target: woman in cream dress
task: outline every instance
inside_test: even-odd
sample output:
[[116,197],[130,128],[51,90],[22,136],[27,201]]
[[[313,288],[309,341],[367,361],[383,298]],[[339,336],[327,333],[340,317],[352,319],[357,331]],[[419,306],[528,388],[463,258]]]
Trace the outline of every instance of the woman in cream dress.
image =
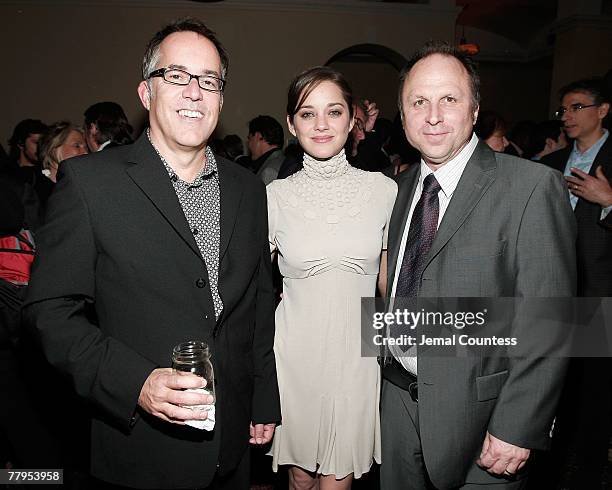
[[350,488],[352,480],[369,471],[373,461],[380,462],[379,392],[380,378],[376,358],[361,357],[360,298],[375,296],[381,258],[386,248],[386,230],[397,191],[396,183],[379,173],[366,172],[352,167],[347,162],[343,148],[353,124],[353,107],[351,90],[342,75],[327,67],[317,67],[300,74],[290,86],[287,110],[289,131],[297,137],[304,151],[304,169],[286,179],[273,181],[267,188],[271,250],[277,251],[280,271],[283,276],[283,298],[276,312],[275,352],[281,397],[282,425],[276,429],[272,450],[274,471],[281,465],[291,465],[289,471],[290,488],[336,489]]

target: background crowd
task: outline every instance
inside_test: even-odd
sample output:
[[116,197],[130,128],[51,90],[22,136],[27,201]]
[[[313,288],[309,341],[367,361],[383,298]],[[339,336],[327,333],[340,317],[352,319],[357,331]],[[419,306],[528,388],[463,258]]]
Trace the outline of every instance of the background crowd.
[[[12,396],[1,406],[0,429],[0,461],[3,467],[66,467],[70,483],[76,487],[87,484],[88,423],[95,410],[76,396],[69,384],[48,365],[35,343],[21,327],[19,312],[29,279],[29,269],[36,252],[36,233],[45,219],[46,204],[56,182],[57,171],[62,161],[83,154],[104,151],[110,147],[130,144],[137,138],[119,103],[97,102],[85,109],[83,121],[46,123],[33,119],[24,119],[16,125],[0,164],[0,250],[0,296],[3,304],[0,334],[1,389]],[[513,155],[555,168],[568,176],[571,189],[573,176],[566,168],[569,161],[580,169],[580,161],[570,154],[577,144],[583,154],[600,140],[610,122],[610,116],[594,110],[612,99],[611,78],[609,74],[605,79],[584,81],[562,89],[558,119],[542,121],[519,121],[511,123],[495,110],[481,110],[475,128],[475,134],[494,151]],[[237,163],[257,175],[266,184],[293,175],[302,168],[304,151],[295,139],[288,138],[281,122],[268,115],[259,115],[246,122],[247,135],[217,134],[209,142],[214,153]],[[563,471],[580,473],[579,480],[572,488],[596,488],[584,485],[586,481],[602,481],[610,432],[610,372],[608,362],[594,368],[599,382],[603,379],[609,390],[585,386],[583,377],[570,386],[569,406],[580,413],[579,432],[585,439],[571,439],[571,455],[563,455]],[[355,123],[344,148],[348,161],[353,167],[394,177],[420,162],[420,154],[407,142],[399,113],[393,121],[381,118],[375,101],[359,100],[354,105]],[[607,234],[600,240],[585,236],[581,243],[579,227],[579,245],[585,267],[609,267],[611,250],[601,249],[610,240]],[[604,139],[595,152],[585,173],[603,182],[611,178],[610,142]],[[579,283],[579,296],[610,296],[611,277],[603,276],[598,284]],[[260,470],[268,462],[254,457],[253,480],[272,478]],[[604,208],[608,207],[609,193],[603,188],[603,202],[589,200],[591,193],[578,197]],[[52,409],[39,401],[47,397],[62,400]],[[589,417],[584,405],[600,407],[597,418]],[[587,98],[563,103],[565,97],[577,93]],[[596,157],[606,172],[590,167]],[[590,263],[589,257],[602,255],[601,262]],[[367,480],[356,485],[375,486],[375,482]],[[495,107],[494,101],[487,101],[486,107]],[[37,439],[35,446],[23,441]],[[592,233],[584,227],[582,233]]]

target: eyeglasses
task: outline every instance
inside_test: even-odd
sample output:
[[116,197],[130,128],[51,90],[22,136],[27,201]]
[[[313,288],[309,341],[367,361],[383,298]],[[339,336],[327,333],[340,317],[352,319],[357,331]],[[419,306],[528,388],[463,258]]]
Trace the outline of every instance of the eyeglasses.
[[208,74],[206,75],[194,75],[183,70],[171,68],[160,68],[150,73],[148,79],[156,77],[162,77],[166,82],[177,85],[186,86],[191,82],[191,79],[196,79],[200,88],[207,91],[219,93],[223,91],[225,84],[225,80]]
[[587,108],[599,106],[601,104],[585,104],[577,103],[571,104],[568,108],[564,107],[560,107],[555,113],[556,118],[560,118],[567,112],[576,113],[576,112]]
[[355,118],[355,126],[361,131],[365,131],[365,124],[361,119],[357,118]]

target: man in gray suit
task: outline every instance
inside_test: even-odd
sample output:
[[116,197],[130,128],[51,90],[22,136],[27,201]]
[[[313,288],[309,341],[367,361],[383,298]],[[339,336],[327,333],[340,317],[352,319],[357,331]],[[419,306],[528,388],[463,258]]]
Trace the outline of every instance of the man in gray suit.
[[[479,111],[479,78],[471,61],[449,45],[432,42],[417,52],[400,78],[399,105],[408,142],[421,152],[422,162],[398,176],[398,195],[389,227],[387,293],[396,297],[572,297],[575,286],[575,228],[561,173],[525,160],[492,151],[472,133]],[[383,490],[440,488],[519,489],[525,484],[526,465],[532,451],[549,447],[549,435],[567,364],[562,358],[472,358],[428,357],[392,346],[383,368],[381,481]]]

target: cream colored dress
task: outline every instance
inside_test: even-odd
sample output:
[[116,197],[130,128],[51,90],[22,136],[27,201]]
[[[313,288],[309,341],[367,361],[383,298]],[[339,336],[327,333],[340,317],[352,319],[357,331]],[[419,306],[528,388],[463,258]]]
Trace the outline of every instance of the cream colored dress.
[[281,400],[282,423],[276,430],[271,451],[274,470],[285,464],[342,478],[351,473],[357,478],[370,469],[373,459],[380,463],[380,438],[379,405],[380,377],[377,359],[361,357],[360,298],[375,296],[381,251],[386,248],[386,232],[397,190],[395,182],[379,173],[367,172],[350,167],[343,152],[324,163],[305,156],[304,169],[284,180],[276,180],[267,186],[270,248],[278,251],[280,272],[283,276],[283,298],[276,311],[275,351]]

